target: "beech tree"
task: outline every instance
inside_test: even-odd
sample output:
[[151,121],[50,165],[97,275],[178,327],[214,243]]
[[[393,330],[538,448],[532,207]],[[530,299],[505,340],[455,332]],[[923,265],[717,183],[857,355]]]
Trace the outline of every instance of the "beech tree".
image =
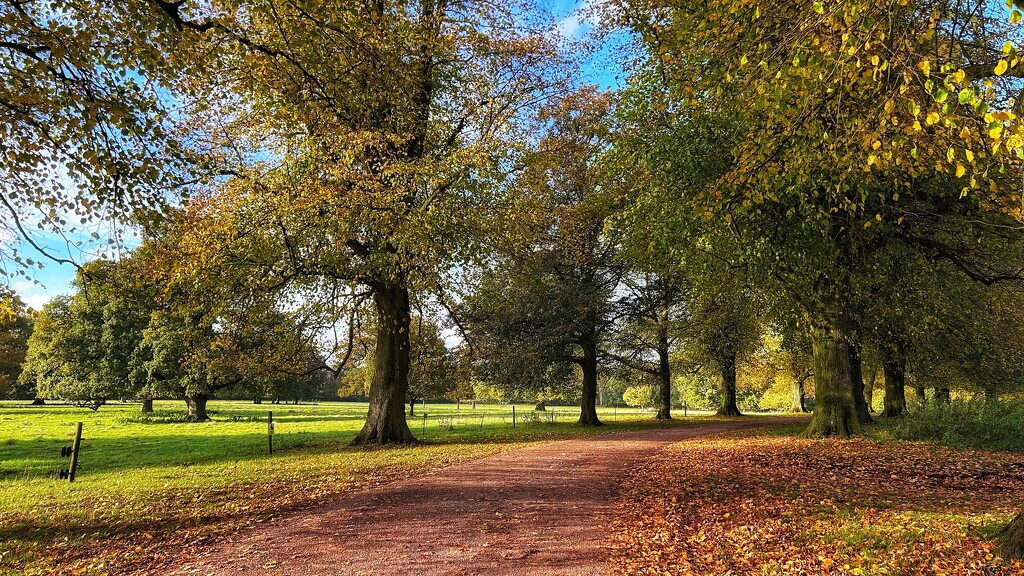
[[[410,339],[410,366],[408,378],[409,383],[406,400],[409,406],[409,416],[415,416],[415,403],[420,400],[441,398],[454,391],[456,386],[456,362],[455,353],[447,348],[438,323],[430,318],[417,313],[412,317]],[[346,395],[367,395],[373,380],[375,362],[374,353],[375,345],[374,338],[377,331],[372,318],[361,325],[361,330],[357,336],[358,342],[357,350],[348,359],[349,366],[343,369]]]
[[193,252],[179,274],[198,278],[223,268],[247,276],[242,285],[306,303],[294,314],[320,316],[322,326],[345,323],[362,301],[372,302],[378,316],[369,411],[355,444],[407,443],[414,441],[403,413],[409,374],[410,293],[437,290],[456,268],[479,257],[480,237],[493,222],[493,195],[517,149],[519,118],[562,81],[556,42],[528,26],[530,14],[513,3],[458,0],[307,4],[275,0],[271,2],[233,2],[211,11],[189,3],[159,4],[184,34],[200,36],[207,73],[195,80],[210,93],[200,117],[242,151],[242,164],[228,167],[232,177],[189,207],[190,232],[183,244]]
[[509,193],[509,222],[520,222],[506,233],[507,239],[496,246],[495,265],[484,271],[479,293],[473,297],[467,315],[496,348],[495,354],[533,358],[537,366],[546,367],[556,363],[570,363],[580,368],[582,385],[580,425],[601,425],[596,412],[599,354],[612,321],[611,296],[621,277],[621,266],[615,262],[619,244],[605,226],[617,203],[618,182],[602,173],[601,156],[607,152],[612,103],[609,96],[587,86],[544,108],[539,119],[547,125],[536,150],[524,158],[524,168]]
[[964,5],[951,2],[892,4],[869,0],[851,3],[775,4],[612,2],[611,16],[632,28],[662,77],[670,106],[681,120],[710,115],[728,118],[731,129],[720,134],[730,158],[728,173],[694,196],[713,218],[728,220],[746,248],[744,257],[754,275],[775,281],[803,305],[811,329],[815,359],[816,405],[808,435],[846,436],[859,431],[850,375],[851,309],[854,277],[878,248],[893,239],[930,257],[949,259],[967,276],[984,281],[1017,278],[1016,269],[980,269],[958,259],[959,239],[946,237],[934,223],[969,212],[997,222],[1020,218],[1018,174],[1020,137],[1012,108],[1013,84],[1002,79],[1018,71],[1013,45],[1003,46],[1009,24],[979,4]]

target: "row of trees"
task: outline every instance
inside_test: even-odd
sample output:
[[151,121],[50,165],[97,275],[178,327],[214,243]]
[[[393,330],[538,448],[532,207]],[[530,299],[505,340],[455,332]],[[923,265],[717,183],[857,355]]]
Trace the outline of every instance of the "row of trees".
[[[144,267],[161,270],[138,346],[102,351],[102,332],[79,343],[96,381],[110,382],[114,364],[185,391],[258,377],[253,364],[275,366],[277,343],[301,332],[308,347],[283,346],[292,361],[317,348],[324,370],[363,369],[370,405],[357,445],[413,442],[405,416],[415,339],[440,353],[435,336],[416,330],[425,309],[446,311],[469,347],[472,367],[487,380],[526,390],[578,386],[582,425],[597,425],[598,375],[603,364],[648,374],[659,386],[659,417],[670,417],[672,373],[700,369],[717,374],[725,414],[734,414],[738,366],[756,360],[766,332],[791,354],[794,383],[813,373],[815,403],[808,435],[849,437],[872,418],[864,394],[864,362],[883,367],[886,415],[903,413],[908,378],[946,398],[952,387],[995,395],[1021,390],[1021,346],[1022,132],[1018,117],[1020,12],[984,2],[769,2],[609,0],[598,9],[607,29],[625,29],[634,41],[627,82],[614,94],[577,86],[566,40],[529,5],[489,0],[432,0],[335,3],[147,0],[110,7],[73,3],[56,12],[45,2],[2,3],[5,146],[17,152],[2,168],[4,203],[23,236],[25,216],[42,207],[42,226],[62,227],[69,211],[139,223],[159,242]],[[168,224],[155,217],[170,189],[190,194]],[[55,317],[82,315],[72,296]],[[70,179],[80,191],[69,203],[61,193]],[[425,368],[430,375],[446,372],[444,362]]]
[[319,368],[323,364],[310,331],[271,306],[256,299],[221,304],[195,293],[185,293],[179,288],[169,293],[163,292],[159,269],[149,260],[157,245],[151,242],[118,262],[96,260],[80,269],[71,295],[55,297],[34,315],[34,326],[26,341],[24,358],[18,378],[20,395],[63,400],[96,409],[111,399],[135,399],[143,401],[143,412],[151,412],[154,397],[184,398],[190,420],[207,420],[206,401],[214,394],[293,399],[319,396],[328,383]]

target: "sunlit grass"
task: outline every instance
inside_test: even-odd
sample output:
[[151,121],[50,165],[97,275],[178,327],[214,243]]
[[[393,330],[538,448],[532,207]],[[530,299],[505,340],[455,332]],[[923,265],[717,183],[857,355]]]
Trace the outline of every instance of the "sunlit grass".
[[[181,422],[182,402],[157,401],[154,416],[141,417],[138,405],[109,404],[96,412],[67,406],[34,407],[16,403],[0,404],[0,571],[47,573],[58,558],[101,574],[111,565],[130,564],[150,554],[160,542],[172,543],[187,530],[217,534],[357,487],[491,454],[526,442],[664,425],[651,420],[651,412],[628,408],[603,408],[598,412],[608,425],[597,429],[577,427],[578,407],[552,407],[540,414],[527,405],[516,406],[516,428],[512,424],[511,405],[418,405],[409,425],[424,445],[367,449],[347,446],[362,425],[367,405],[358,403],[325,403],[317,405],[255,405],[244,402],[215,401],[210,403],[211,423]],[[70,445],[78,421],[84,423],[79,475],[74,485],[53,477],[68,461],[60,457],[60,446]],[[267,411],[274,410],[274,455],[267,455]]]

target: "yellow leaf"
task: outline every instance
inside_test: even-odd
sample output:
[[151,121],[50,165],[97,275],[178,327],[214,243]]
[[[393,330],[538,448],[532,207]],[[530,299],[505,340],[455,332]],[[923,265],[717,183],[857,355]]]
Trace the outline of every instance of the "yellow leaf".
[[1009,67],[1007,61],[1001,59],[996,66],[994,70],[995,74],[1000,75],[1005,73]]
[[957,164],[956,172],[956,176],[958,177],[962,177],[966,174],[966,169],[964,165],[960,163]]
[[932,111],[927,114],[926,119],[926,124],[932,125],[938,122],[940,118],[939,113]]

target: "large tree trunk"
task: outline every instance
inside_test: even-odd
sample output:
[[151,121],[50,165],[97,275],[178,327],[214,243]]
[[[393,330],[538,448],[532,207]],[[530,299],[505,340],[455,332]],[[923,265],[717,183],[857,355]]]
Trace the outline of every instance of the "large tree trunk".
[[154,413],[153,398],[143,398],[142,403],[141,411],[143,414]]
[[207,409],[208,395],[196,395],[194,396],[186,396],[185,400],[187,405],[188,411],[187,419],[191,421],[205,421],[209,420]]
[[868,424],[874,422],[871,416],[869,407],[864,395],[863,366],[859,344],[851,342],[848,348],[850,364],[851,392],[854,400],[857,417],[860,424]]
[[366,421],[361,431],[353,441],[354,445],[406,444],[415,442],[405,417],[404,403],[408,390],[408,377],[410,361],[410,307],[408,290],[400,281],[376,286],[373,290],[378,317],[378,330],[375,351],[375,369],[369,392],[369,407]]
[[1024,559],[1024,511],[1022,511],[1002,530],[998,536],[998,540],[999,550],[1002,555],[1009,558]]
[[720,367],[721,376],[720,393],[720,406],[716,414],[720,416],[740,416],[742,415],[737,406],[736,401],[737,392],[736,387],[736,362],[735,355],[728,358],[724,358]]
[[849,349],[850,331],[845,292],[831,295],[825,305],[822,321],[811,330],[815,384],[815,404],[812,419],[804,434],[813,437],[839,437],[844,438],[860,433],[851,383]]
[[658,411],[656,417],[659,420],[668,420],[672,418],[671,413],[671,370],[669,362],[669,349],[667,337],[663,336],[659,338],[659,369],[658,373],[659,381],[659,402]]
[[416,400],[416,399],[412,397],[411,396],[408,400],[409,404],[409,417],[415,417],[414,408]]
[[864,396],[870,412],[870,410],[873,406],[873,397],[874,387],[877,377],[877,368],[873,368],[869,379],[865,383]]
[[598,426],[602,424],[597,415],[596,409],[597,391],[597,344],[595,338],[587,338],[583,344],[583,356],[580,364],[583,374],[581,408],[581,412],[578,423],[585,426]]
[[805,380],[802,376],[794,378],[791,390],[792,395],[791,402],[790,412],[797,413],[807,413],[805,398]]
[[885,350],[883,358],[883,374],[885,385],[885,394],[882,415],[886,417],[896,417],[904,415],[906,411],[905,368],[905,361],[901,356]]

